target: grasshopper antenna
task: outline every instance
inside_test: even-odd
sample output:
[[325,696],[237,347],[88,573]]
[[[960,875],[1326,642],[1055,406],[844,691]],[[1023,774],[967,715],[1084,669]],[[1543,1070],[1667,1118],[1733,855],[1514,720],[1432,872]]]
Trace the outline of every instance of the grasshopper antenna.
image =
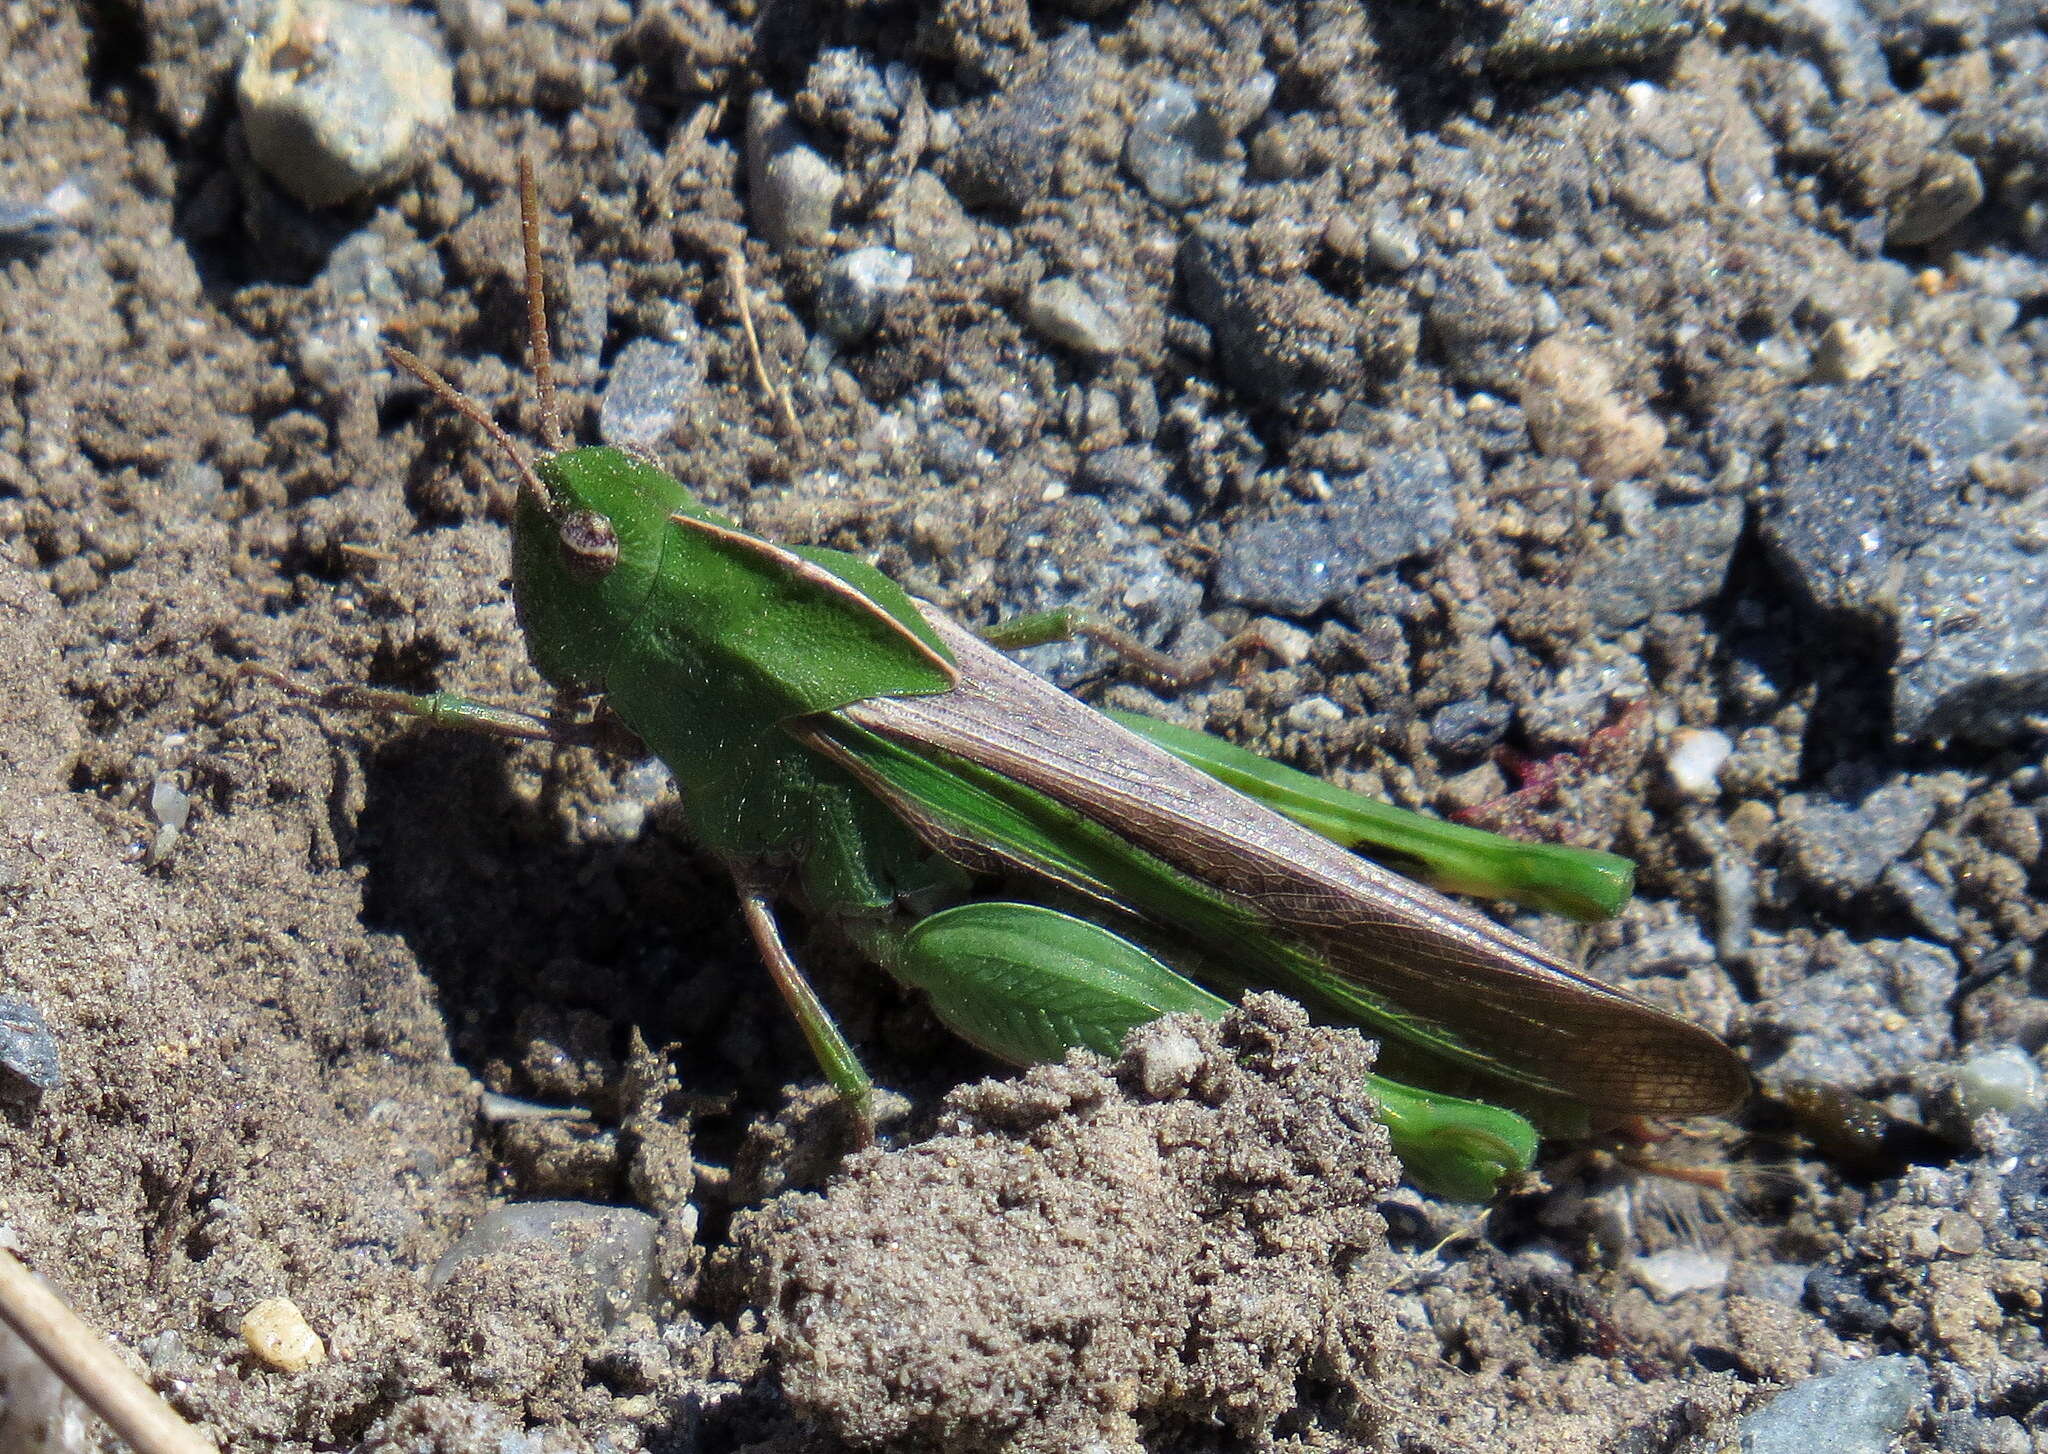
[[542,266],[538,189],[531,157],[523,153],[518,157],[518,187],[528,326],[530,365],[533,373],[543,442],[551,452],[562,452],[567,446],[558,411]]
[[388,360],[412,375],[446,405],[454,409],[485,432],[512,464],[519,478],[523,490],[552,517],[559,513],[551,493],[535,472],[509,433],[476,401],[456,388],[445,378],[409,351],[396,345],[386,344],[385,353]]

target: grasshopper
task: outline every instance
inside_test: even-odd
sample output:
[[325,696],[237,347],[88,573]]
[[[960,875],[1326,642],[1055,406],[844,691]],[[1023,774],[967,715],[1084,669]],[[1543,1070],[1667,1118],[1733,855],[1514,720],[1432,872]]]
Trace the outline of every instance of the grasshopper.
[[[511,572],[518,618],[537,670],[562,693],[592,697],[672,772],[692,832],[729,870],[760,954],[863,1138],[872,1138],[872,1081],[782,941],[774,905],[787,897],[929,1000],[939,1018],[970,1041],[1014,1064],[1056,1059],[1077,1045],[1113,1054],[1127,1030],[1169,1012],[1220,1016],[1227,1003],[1200,985],[1280,987],[1333,1018],[1371,1028],[1403,1074],[1469,1092],[1458,1096],[1377,1077],[1363,1087],[1414,1180],[1454,1198],[1481,1200],[1532,1162],[1539,1133],[1514,1104],[1556,1130],[1633,1117],[1727,1113],[1748,1090],[1743,1062],[1711,1033],[1581,973],[1529,940],[1352,850],[1362,849],[1438,884],[1599,918],[1627,897],[1633,868],[1614,855],[1515,842],[1377,804],[1203,734],[1127,713],[1101,713],[1039,678],[854,555],[763,540],[707,506],[651,460],[610,447],[569,447],[557,417],[541,272],[538,202],[530,165],[520,163],[520,194],[531,360],[546,452],[532,461],[482,407],[401,348],[390,357],[491,437],[518,475]],[[379,710],[518,739],[588,743],[590,726],[445,695],[302,686],[261,667],[257,672],[330,707]],[[1016,645],[1078,628],[1071,619],[1038,619],[994,638]]]

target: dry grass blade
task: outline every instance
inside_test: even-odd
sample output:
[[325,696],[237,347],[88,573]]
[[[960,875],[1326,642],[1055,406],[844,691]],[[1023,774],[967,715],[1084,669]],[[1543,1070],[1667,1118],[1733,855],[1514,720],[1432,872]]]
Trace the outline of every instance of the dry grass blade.
[[0,1319],[57,1373],[81,1400],[140,1454],[218,1454],[216,1446],[182,1418],[119,1359],[105,1341],[12,1254],[0,1248]]

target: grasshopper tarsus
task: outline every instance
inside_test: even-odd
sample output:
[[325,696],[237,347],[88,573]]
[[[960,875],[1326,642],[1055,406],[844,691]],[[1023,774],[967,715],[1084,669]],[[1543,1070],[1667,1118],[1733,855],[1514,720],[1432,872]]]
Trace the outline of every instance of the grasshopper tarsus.
[[444,692],[420,694],[353,684],[312,685],[264,663],[244,662],[237,667],[237,677],[265,680],[294,699],[324,710],[360,711],[416,719],[432,725],[506,740],[629,752],[609,722],[573,722],[559,717],[549,718]]
[[1198,658],[1182,659],[1155,648],[1124,631],[1072,608],[1060,608],[996,623],[978,633],[987,642],[1006,651],[1082,638],[1104,645],[1147,683],[1168,691],[1186,690],[1262,653],[1278,659],[1282,654],[1262,629],[1255,625],[1246,628],[1216,649]]

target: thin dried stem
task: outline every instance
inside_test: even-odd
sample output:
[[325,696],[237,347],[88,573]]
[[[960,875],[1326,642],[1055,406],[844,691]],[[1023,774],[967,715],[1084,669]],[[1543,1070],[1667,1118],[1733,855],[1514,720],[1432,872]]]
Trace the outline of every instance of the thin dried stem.
[[48,1365],[94,1413],[140,1454],[219,1454],[215,1444],[177,1414],[155,1391],[134,1374],[109,1347],[64,1301],[9,1252],[0,1249],[0,1320]]
[[533,374],[543,442],[552,453],[566,449],[567,439],[560,422],[542,268],[541,233],[538,192],[531,158],[523,154],[518,158],[518,185],[525,284],[530,364]]
[[787,390],[776,386],[769,378],[751,310],[750,295],[743,256],[735,249],[724,253],[729,288],[735,299],[755,378],[761,391],[778,405],[786,430],[799,454],[807,450],[807,440]]

